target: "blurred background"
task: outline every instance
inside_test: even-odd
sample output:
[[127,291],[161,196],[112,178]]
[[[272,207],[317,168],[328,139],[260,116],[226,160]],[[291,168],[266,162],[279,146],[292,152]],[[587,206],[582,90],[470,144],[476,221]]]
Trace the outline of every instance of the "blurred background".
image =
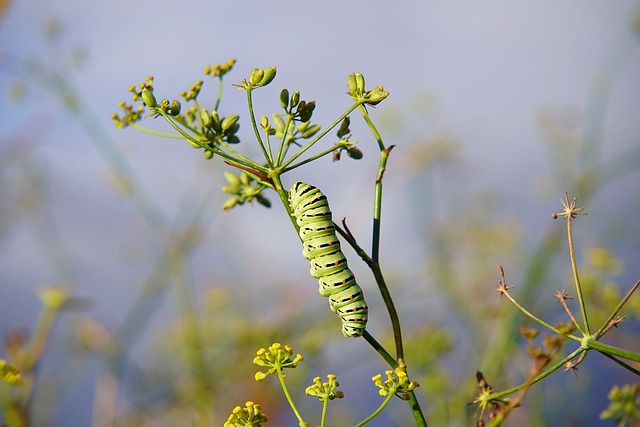
[[[550,322],[567,320],[553,294],[563,288],[573,293],[564,222],[551,220],[565,191],[590,213],[575,222],[574,239],[593,324],[598,325],[639,277],[640,179],[640,5],[635,1],[506,1],[392,2],[359,0],[312,2],[270,1],[99,2],[18,0],[1,2],[0,31],[0,335],[5,339],[1,359],[29,350],[34,367],[20,393],[0,385],[5,422],[17,423],[25,413],[33,426],[120,426],[221,425],[235,406],[250,400],[261,403],[274,425],[296,425],[273,381],[255,384],[251,362],[256,350],[279,340],[305,356],[305,363],[287,375],[312,426],[319,423],[320,403],[301,395],[312,377],[336,373],[347,398],[332,404],[334,425],[350,425],[367,416],[380,399],[369,379],[387,368],[365,341],[341,338],[338,320],[318,293],[284,209],[271,192],[272,209],[250,204],[222,212],[225,163],[208,160],[181,140],[156,138],[132,129],[116,130],[111,118],[121,100],[130,101],[129,87],[153,75],[156,96],[173,99],[203,77],[203,67],[237,58],[233,71],[225,77],[221,114],[241,114],[241,152],[258,155],[246,109],[246,96],[231,85],[247,77],[252,67],[278,66],[276,81],[255,93],[256,113],[270,115],[279,110],[278,92],[285,87],[317,103],[313,121],[327,126],[351,105],[345,80],[350,72],[363,72],[369,88],[381,84],[392,95],[370,111],[387,145],[395,145],[385,177],[381,257],[388,283],[403,323],[409,373],[421,383],[418,395],[431,425],[474,425],[475,372],[480,369],[496,391],[524,382],[531,363],[517,325],[526,322],[506,300],[496,298],[497,264],[502,264],[519,302]],[[591,354],[575,375],[560,372],[531,390],[510,421],[518,426],[614,425],[598,419],[611,386],[638,380],[599,354]],[[344,218],[363,248],[369,247],[374,180],[378,162],[377,145],[359,115],[353,114],[351,130],[365,159],[322,160],[285,176],[285,186],[299,179],[317,185],[328,195],[335,218]],[[368,330],[391,348],[391,330],[372,276],[352,252],[346,251],[371,310]],[[606,340],[638,352],[640,304],[636,295],[622,313],[628,318]],[[396,401],[371,426],[411,425],[405,402]],[[73,297],[65,309],[52,315],[42,290],[54,287]],[[207,78],[199,102],[215,101],[216,84]],[[170,131],[159,119],[150,127]]]

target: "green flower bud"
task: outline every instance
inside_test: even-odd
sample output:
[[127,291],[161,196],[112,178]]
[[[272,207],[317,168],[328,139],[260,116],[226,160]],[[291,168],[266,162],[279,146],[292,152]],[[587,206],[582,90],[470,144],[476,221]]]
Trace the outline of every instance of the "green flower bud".
[[207,108],[202,108],[200,116],[201,120],[203,126],[208,128],[212,126],[213,122],[213,121],[210,114],[209,113],[206,109]]
[[205,159],[209,160],[214,157],[214,152],[211,150],[207,149],[204,151],[204,155]]
[[305,101],[301,101],[298,105],[297,112],[300,122],[305,122],[310,120],[312,116],[313,112],[315,108],[315,101],[311,101],[305,104]]
[[359,149],[355,147],[351,147],[347,149],[347,155],[351,158],[357,160],[362,159],[363,157],[363,152]]
[[357,73],[355,74],[356,84],[356,89],[359,93],[363,93],[365,90],[365,81],[364,77],[361,73]]
[[306,139],[311,137],[315,135],[321,128],[321,125],[317,124],[311,126],[303,132],[301,136]]
[[255,66],[250,75],[249,82],[252,86],[256,86],[260,84],[260,83],[264,77],[265,73],[265,71],[256,67]]
[[167,109],[167,113],[173,116],[176,116],[180,114],[181,109],[181,105],[179,101],[174,99]]
[[243,171],[240,175],[240,180],[242,185],[247,186],[249,186],[251,182],[252,178],[250,175],[244,172]]
[[220,120],[218,114],[216,110],[213,110],[211,114],[212,124],[211,126],[215,131],[220,132],[221,130],[221,125]]
[[233,115],[231,116],[226,117],[222,120],[221,127],[223,132],[233,128],[237,123],[239,119],[239,115]]
[[285,127],[285,123],[283,119],[278,115],[277,114],[273,114],[273,120],[275,128],[278,133],[284,133]]
[[259,85],[261,86],[265,86],[272,82],[276,76],[277,70],[275,66],[271,66],[264,70],[264,75],[262,79],[260,80]]
[[388,97],[389,93],[385,91],[384,90],[383,86],[377,86],[376,88],[371,91],[367,94],[367,101],[366,103],[370,105],[376,105],[378,104],[387,97]]
[[55,311],[60,310],[69,300],[71,296],[68,291],[61,288],[51,287],[43,289],[39,292],[39,297],[44,307],[50,310]]
[[355,73],[351,73],[348,77],[347,83],[348,85],[349,91],[351,94],[355,94],[357,87],[356,75]]
[[240,193],[240,187],[238,186],[224,186],[221,188],[223,192],[230,194],[239,195]]
[[266,115],[262,114],[261,117],[260,126],[265,130],[269,128],[269,123],[268,119]]
[[14,386],[18,386],[22,384],[22,379],[20,375],[20,371],[16,365],[9,363],[5,360],[0,358],[0,381],[3,381],[8,384]]
[[298,127],[297,130],[299,133],[303,133],[309,127],[310,123],[309,121],[301,123]]
[[270,200],[259,194],[256,196],[257,201],[262,205],[268,208],[272,207],[271,206],[271,204]]
[[152,90],[147,87],[145,87],[142,91],[141,96],[143,101],[147,106],[151,108],[155,108],[157,106],[157,102]]
[[230,172],[226,171],[225,170],[224,175],[224,176],[228,183],[235,187],[239,187],[241,183],[238,177],[234,174]]
[[280,97],[280,101],[282,108],[286,110],[288,106],[289,102],[289,91],[285,88],[281,90]]
[[289,104],[291,108],[293,108],[297,106],[299,104],[300,100],[300,91],[295,91],[291,97],[290,104]]
[[350,118],[347,116],[342,122],[339,129],[337,133],[338,138],[342,139],[342,138],[350,133],[349,124],[350,126]]
[[239,199],[235,197],[228,199],[223,205],[223,210],[226,211],[230,210],[231,209],[237,204],[239,203]]

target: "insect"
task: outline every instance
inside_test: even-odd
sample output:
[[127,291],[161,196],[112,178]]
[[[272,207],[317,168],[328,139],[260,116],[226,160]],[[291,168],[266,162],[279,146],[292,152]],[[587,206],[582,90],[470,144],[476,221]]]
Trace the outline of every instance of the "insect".
[[326,196],[317,187],[301,182],[297,182],[290,188],[288,201],[295,219],[300,229],[299,234],[303,244],[303,256],[310,261],[310,275],[318,280],[319,286],[319,292],[323,297],[328,297],[331,310],[341,318],[342,326],[342,332],[345,337],[360,337],[365,329],[368,316],[368,308],[364,299],[363,291],[356,282],[354,275],[347,265],[347,261],[341,249]]

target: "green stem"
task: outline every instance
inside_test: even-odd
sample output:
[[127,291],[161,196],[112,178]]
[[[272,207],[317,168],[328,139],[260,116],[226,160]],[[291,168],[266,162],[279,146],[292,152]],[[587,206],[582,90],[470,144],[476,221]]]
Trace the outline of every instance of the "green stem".
[[534,321],[547,328],[559,335],[569,338],[578,342],[582,342],[582,339],[570,334],[563,332],[534,315],[522,306],[511,296],[509,292],[503,292],[503,295],[505,295],[521,312]]
[[376,178],[374,196],[372,241],[372,253],[371,258],[373,262],[370,265],[389,314],[393,331],[396,349],[397,359],[404,360],[403,342],[399,317],[391,296],[379,266],[379,257],[382,203],[382,182],[390,151],[393,149],[393,145],[386,149],[380,134],[374,124],[371,120],[365,107],[360,105],[359,109],[368,125],[376,140],[380,149],[380,155],[379,166]]
[[268,169],[263,166],[256,163],[232,149],[228,144],[222,142],[219,144],[234,155],[231,155],[217,148],[210,147],[186,132],[165,113],[163,112],[159,112],[172,127],[186,139],[192,142],[202,148],[209,151],[213,151],[215,155],[220,156],[232,162],[240,164],[260,171],[266,173]]
[[315,144],[330,131],[341,123],[344,118],[348,116],[351,112],[357,108],[360,104],[357,103],[353,105],[336,120],[328,127],[319,134],[310,142],[302,148],[288,160],[282,165],[283,170],[285,169],[299,157],[305,152],[309,149]]
[[628,300],[637,289],[640,285],[640,280],[638,280],[627,293],[620,302],[615,308],[610,315],[608,319],[604,322],[602,327],[594,334],[596,340],[600,338],[603,334],[603,333],[609,325],[609,324],[613,319],[619,312]]
[[139,125],[135,123],[133,123],[129,124],[130,127],[137,130],[151,135],[166,138],[179,139],[183,139],[185,138],[181,135],[176,135],[176,134],[157,131]]
[[333,153],[337,149],[345,146],[341,143],[337,143],[332,147],[321,152],[304,160],[297,163],[289,166],[284,169],[282,173],[287,172],[303,165],[314,161],[326,155]]
[[381,152],[386,150],[382,139],[380,134],[375,126],[371,120],[365,107],[361,104],[357,105],[363,117],[367,123],[377,142],[379,146]]
[[494,393],[488,396],[488,400],[492,400],[499,399],[503,397],[514,393],[531,386],[545,378],[554,372],[561,368],[568,362],[587,350],[582,347],[580,347],[570,354],[558,362],[546,371],[531,380],[509,389]]
[[288,192],[283,186],[280,176],[280,174],[274,171],[270,171],[269,175],[274,185],[274,189],[278,194],[283,205],[287,213],[289,218],[292,223],[297,235],[299,236],[299,227],[295,219],[291,213],[291,208],[289,204],[288,197]]
[[410,397],[409,404],[415,419],[417,427],[428,427],[428,425],[425,417],[416,398],[415,394],[412,389],[409,393]]
[[399,317],[385,280],[379,263],[371,258],[358,244],[352,235],[344,230],[337,224],[335,224],[336,230],[352,247],[361,258],[368,266],[371,270],[373,274],[389,315],[394,336],[397,358],[399,360],[403,360],[404,356],[402,338]]
[[592,349],[600,352],[627,359],[636,362],[640,362],[640,354],[633,351],[627,350],[598,341],[593,337],[589,337],[583,340],[583,348],[588,350]]
[[247,101],[249,110],[250,118],[256,139],[260,147],[264,157],[269,167],[273,167],[273,160],[271,156],[267,151],[261,137],[258,129],[253,106],[252,97],[252,89],[247,89]]
[[394,148],[392,146],[381,151],[378,171],[375,184],[373,221],[372,258],[377,262],[379,259],[380,236],[381,220],[382,198],[382,181],[386,167],[390,151]]
[[278,378],[286,398],[290,406],[299,422],[300,425],[304,425],[304,421],[302,417],[294,403],[289,391],[284,380],[284,375],[281,368],[277,370]]
[[394,370],[400,365],[398,363],[387,351],[366,329],[362,336],[380,355]]
[[326,397],[323,402],[323,406],[321,416],[321,423],[320,427],[325,427],[326,420],[326,416],[328,405],[328,400]]
[[221,100],[223,88],[223,76],[219,76],[219,80],[217,94],[214,109],[216,112],[219,108],[219,107]]
[[382,411],[388,404],[394,396],[395,395],[390,393],[376,410],[364,420],[354,426],[355,427],[360,427],[365,425],[375,418],[378,414],[379,415]]
[[294,119],[293,115],[291,113],[287,113],[287,120],[284,126],[282,138],[281,138],[278,150],[277,157],[275,164],[277,165],[281,165],[286,155],[291,144],[288,144],[287,141],[288,131],[290,124]]
[[599,352],[599,353],[613,361],[613,362],[618,364],[622,367],[637,375],[638,376],[640,376],[640,370],[635,368],[632,366],[607,353],[601,352]]
[[583,292],[582,290],[578,272],[576,259],[572,235],[572,215],[567,215],[567,232],[571,263],[574,279],[578,301],[583,320],[585,335],[591,335],[590,329]]

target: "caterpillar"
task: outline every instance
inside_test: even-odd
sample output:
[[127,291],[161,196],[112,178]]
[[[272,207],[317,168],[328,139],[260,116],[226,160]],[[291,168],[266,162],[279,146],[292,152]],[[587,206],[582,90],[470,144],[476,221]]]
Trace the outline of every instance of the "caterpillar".
[[326,196],[317,187],[301,182],[295,182],[289,191],[288,199],[292,214],[299,228],[299,235],[303,244],[302,254],[310,263],[310,275],[318,280],[320,296],[328,297],[331,310],[341,318],[342,326],[342,332],[345,337],[359,337],[363,334],[368,318],[368,308],[364,299],[363,291],[356,282],[354,275],[347,265],[347,261],[341,249]]

